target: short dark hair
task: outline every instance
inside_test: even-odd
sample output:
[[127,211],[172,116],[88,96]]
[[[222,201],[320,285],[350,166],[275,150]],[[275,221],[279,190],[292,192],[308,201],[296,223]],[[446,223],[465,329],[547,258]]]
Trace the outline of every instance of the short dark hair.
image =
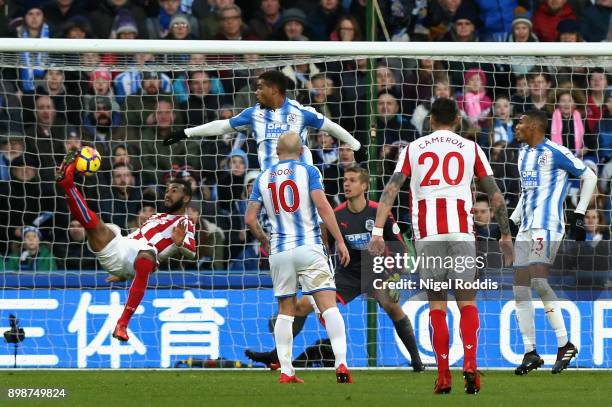
[[456,103],[454,100],[446,98],[438,98],[433,102],[430,113],[432,118],[437,124],[444,125],[450,125],[454,124],[456,120],[459,115],[459,111]]
[[488,205],[490,204],[488,196],[482,194],[478,194],[480,195],[477,195],[475,202],[484,202]]
[[174,178],[169,181],[168,180],[167,187],[171,184],[177,184],[182,186],[185,194],[186,195],[190,197],[190,199],[192,198],[193,194],[191,183],[189,180],[182,178]]
[[368,172],[365,168],[358,166],[360,165],[353,164],[344,169],[344,174],[345,174],[349,172],[357,173],[361,182],[364,183],[369,184],[370,177]]
[[275,86],[281,94],[285,95],[288,85],[288,80],[286,76],[282,72],[274,70],[271,70],[263,72],[263,73],[257,78],[265,82],[269,85]]
[[546,133],[548,128],[548,116],[544,111],[538,110],[533,109],[526,112],[524,114],[529,120],[537,123],[540,130],[544,133]]

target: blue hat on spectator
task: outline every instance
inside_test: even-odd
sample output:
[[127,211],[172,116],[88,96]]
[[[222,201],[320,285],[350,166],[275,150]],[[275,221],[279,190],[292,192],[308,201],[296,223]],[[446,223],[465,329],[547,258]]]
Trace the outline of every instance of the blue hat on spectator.
[[570,33],[576,33],[580,32],[580,23],[578,20],[570,19],[566,19],[561,21],[560,21],[557,26],[557,30],[559,34]]
[[[241,157],[243,159],[246,169],[248,169],[248,157],[246,153],[241,149],[233,149],[228,156],[230,159],[235,156]],[[227,165],[229,168],[229,161]]]
[[306,16],[304,12],[300,9],[296,8],[289,8],[283,12],[281,21],[280,26],[282,26],[290,21],[295,21],[299,22],[303,25],[306,26]]
[[22,236],[25,240],[26,235],[31,232],[36,233],[39,239],[43,238],[42,237],[42,234],[38,228],[34,226],[27,226],[23,228],[22,232]]

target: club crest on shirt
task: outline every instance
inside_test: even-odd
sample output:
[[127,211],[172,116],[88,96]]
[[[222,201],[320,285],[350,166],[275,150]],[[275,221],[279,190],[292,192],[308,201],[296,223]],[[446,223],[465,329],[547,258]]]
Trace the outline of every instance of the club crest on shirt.
[[292,124],[296,124],[297,122],[297,116],[293,113],[291,113],[287,115],[287,123]]
[[372,231],[372,230],[374,226],[374,219],[367,219],[365,222],[365,229],[368,231]]
[[552,153],[549,151],[544,151],[538,158],[538,165],[543,166],[549,163],[551,158],[552,158]]

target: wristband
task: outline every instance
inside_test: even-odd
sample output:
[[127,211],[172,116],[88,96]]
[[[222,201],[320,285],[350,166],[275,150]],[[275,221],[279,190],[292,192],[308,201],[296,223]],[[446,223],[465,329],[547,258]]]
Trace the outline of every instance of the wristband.
[[372,232],[371,231],[372,236],[377,236],[382,237],[383,235],[384,229],[382,228],[377,227],[373,227]]

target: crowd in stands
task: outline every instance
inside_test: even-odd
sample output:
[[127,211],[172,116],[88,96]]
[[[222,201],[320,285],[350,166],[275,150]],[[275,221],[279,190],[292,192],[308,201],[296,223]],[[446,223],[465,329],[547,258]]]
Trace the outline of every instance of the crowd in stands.
[[[0,67],[0,252],[3,271],[94,270],[99,267],[86,245],[84,229],[68,215],[67,207],[54,183],[55,168],[69,148],[92,144],[104,157],[102,170],[95,176],[81,179],[85,196],[105,222],[117,224],[126,233],[137,228],[159,209],[160,192],[171,177],[190,180],[195,197],[187,213],[197,226],[198,251],[196,260],[166,265],[169,269],[249,271],[267,267],[243,220],[250,190],[259,170],[255,145],[249,134],[236,133],[164,146],[162,140],[174,130],[230,117],[255,103],[255,79],[265,68],[171,69],[174,65],[213,63],[224,57],[198,54],[176,55],[86,53],[78,55],[80,70],[66,69],[60,57],[40,52],[21,52],[18,67]],[[360,59],[293,64],[289,58],[277,66],[290,80],[290,97],[316,109],[355,135],[365,147],[355,153],[321,130],[309,137],[315,165],[322,171],[327,196],[334,207],[342,200],[342,169],[356,162],[380,173],[377,189],[381,190],[393,171],[400,148],[429,132],[429,109],[435,97],[455,98],[462,113],[461,135],[476,140],[487,152],[499,185],[510,208],[515,207],[520,190],[517,156],[516,124],[521,113],[531,109],[545,110],[550,118],[549,137],[583,159],[599,176],[599,189],[587,214],[588,238],[595,243],[610,238],[612,171],[612,94],[608,74],[603,67],[515,65],[422,59],[386,58],[375,61],[372,113],[368,118],[368,60]],[[0,0],[0,36],[12,38],[87,38],[205,40],[364,41],[367,0],[48,0]],[[612,40],[612,0],[379,0],[385,28],[377,31],[378,40],[402,41],[595,42]],[[486,201],[478,196],[474,210],[478,239],[496,239],[500,233]],[[402,191],[395,214],[405,235],[410,236],[407,191]],[[573,179],[567,200],[568,214],[577,203],[579,181]],[[264,56],[241,56],[254,67]],[[375,148],[370,149],[369,125],[375,126]],[[151,70],[152,63],[166,64],[168,71]]]

